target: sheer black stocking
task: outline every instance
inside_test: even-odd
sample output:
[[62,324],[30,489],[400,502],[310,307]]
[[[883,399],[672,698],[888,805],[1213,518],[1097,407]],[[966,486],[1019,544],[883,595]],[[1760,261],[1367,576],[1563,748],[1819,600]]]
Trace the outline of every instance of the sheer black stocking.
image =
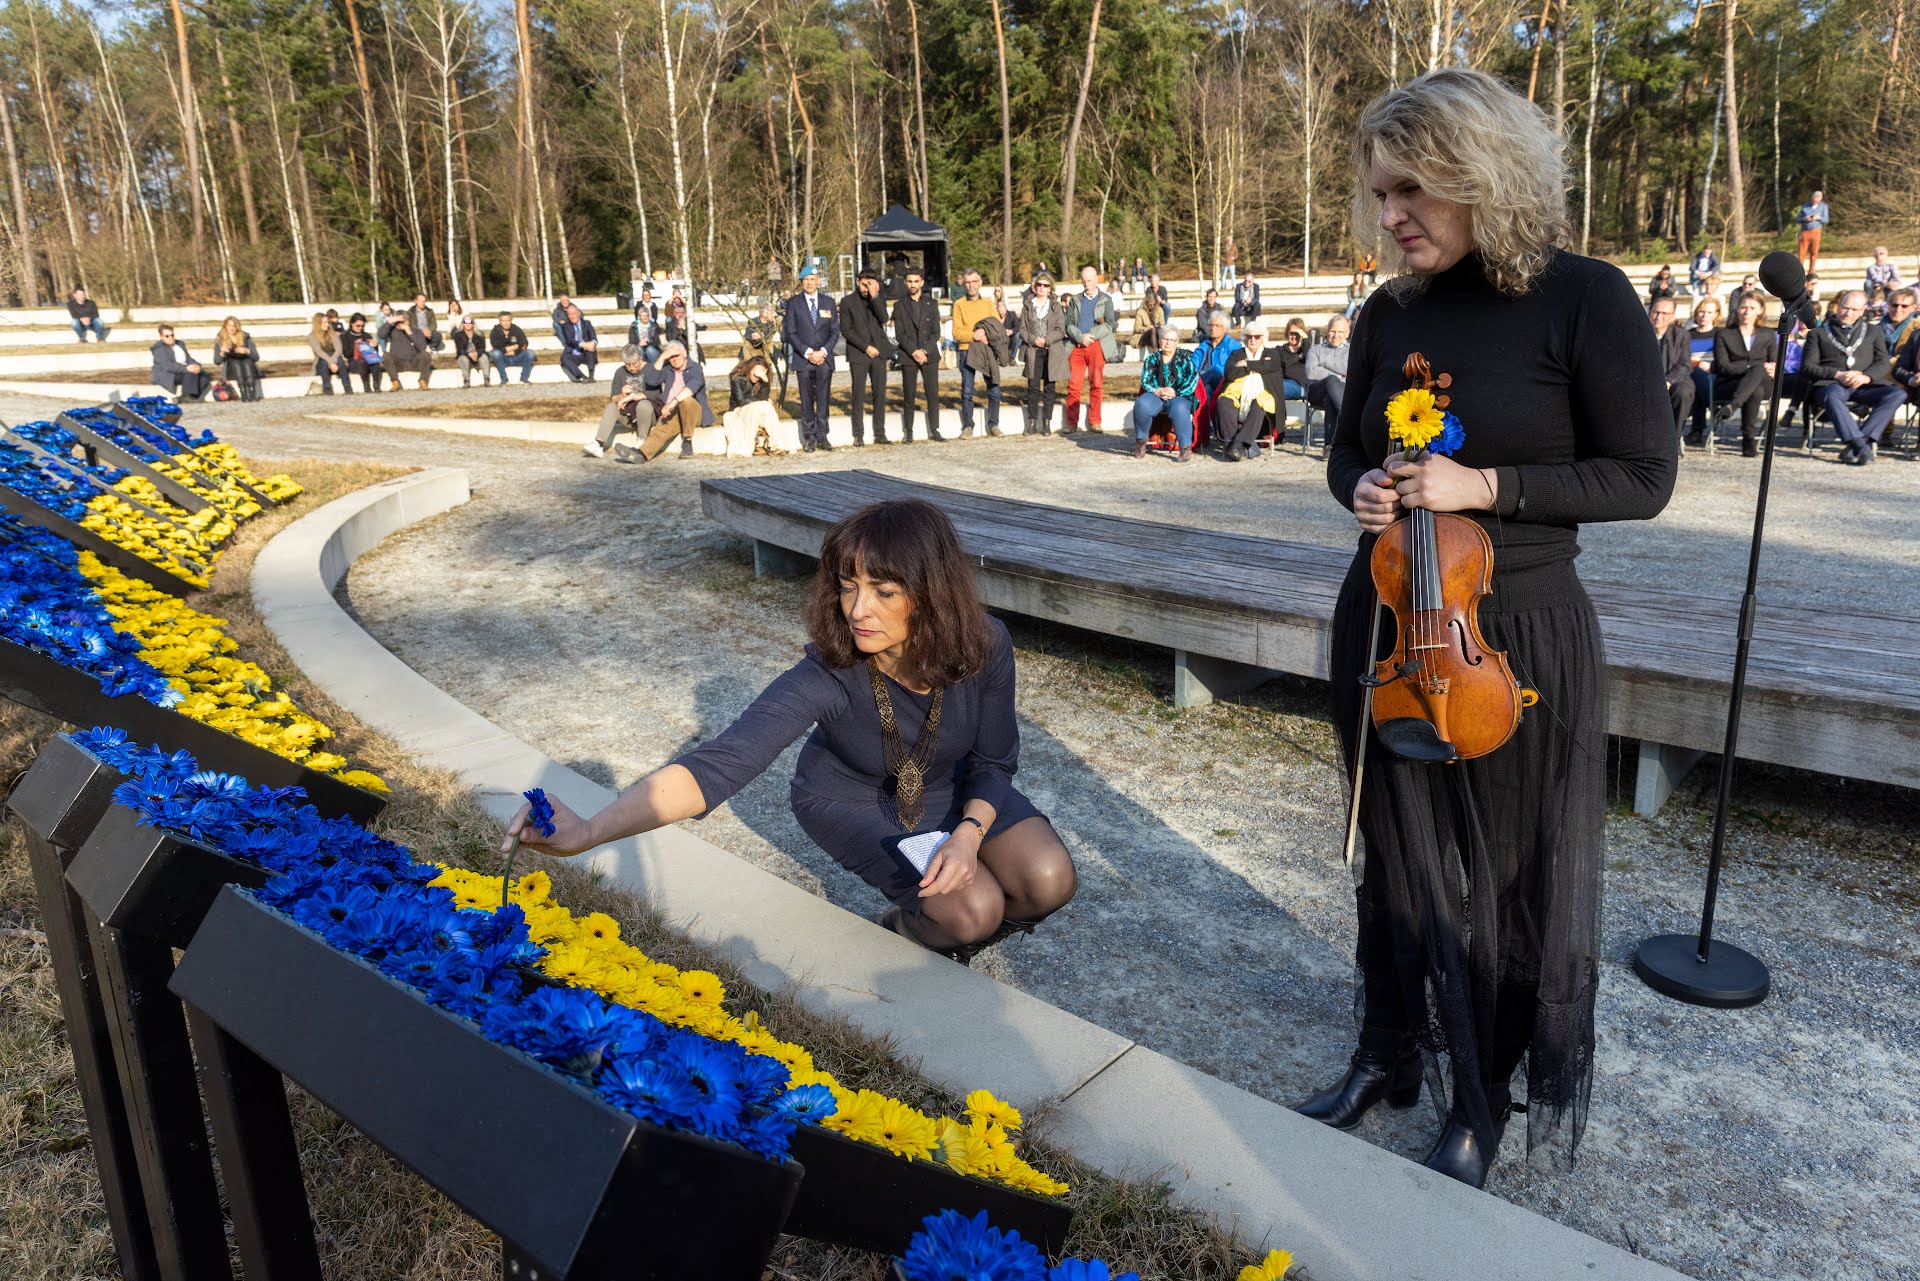
[[978,942],[991,936],[1005,920],[1036,923],[1064,906],[1074,894],[1078,880],[1070,855],[1046,819],[1035,815],[994,836],[981,846],[979,866],[972,882],[963,889],[921,900],[919,918],[911,923],[914,935],[927,947],[937,950]]

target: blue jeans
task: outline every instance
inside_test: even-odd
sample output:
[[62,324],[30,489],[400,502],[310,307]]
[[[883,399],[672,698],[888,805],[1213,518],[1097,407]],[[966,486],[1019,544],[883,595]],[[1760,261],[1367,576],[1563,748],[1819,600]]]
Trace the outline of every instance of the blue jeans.
[[1193,402],[1189,397],[1179,396],[1166,400],[1150,392],[1143,392],[1135,401],[1132,411],[1135,439],[1142,442],[1148,438],[1154,419],[1163,412],[1167,413],[1172,423],[1178,444],[1184,449],[1191,448],[1193,437]]
[[88,320],[75,319],[71,321],[71,326],[80,342],[84,343],[86,333],[92,331],[97,341],[105,342],[107,331],[98,318],[98,316]]
[[[972,432],[973,426],[975,385],[977,372],[966,360],[962,351],[959,368],[961,388],[960,395],[960,413],[963,432]],[[987,384],[988,400],[986,415],[986,425],[990,430],[998,427],[1001,402],[1001,387],[998,381]]]
[[520,370],[520,380],[523,384],[530,382],[530,374],[535,360],[530,350],[524,350],[516,356],[509,357],[503,351],[495,350],[492,354],[492,359],[502,385],[507,384],[507,368],[512,365]]

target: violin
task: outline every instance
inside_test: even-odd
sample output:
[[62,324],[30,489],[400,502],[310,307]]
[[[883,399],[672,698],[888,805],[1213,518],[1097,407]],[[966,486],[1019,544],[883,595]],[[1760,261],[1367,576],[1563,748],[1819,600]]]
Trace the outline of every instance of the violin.
[[[1396,638],[1392,654],[1379,660],[1378,636],[1368,654],[1376,659],[1371,677],[1365,677],[1373,723],[1383,746],[1406,759],[1446,763],[1488,755],[1510,740],[1533,696],[1519,687],[1504,652],[1489,648],[1478,630],[1478,603],[1490,593],[1494,559],[1492,545],[1483,527],[1467,516],[1414,507],[1378,536],[1369,565],[1380,602],[1395,616]],[[1426,358],[1414,352],[1402,368],[1411,385],[1428,390],[1450,386],[1450,375],[1433,376]],[[1449,398],[1440,394],[1434,404],[1444,410]],[[1414,462],[1427,455],[1424,449],[1409,456]]]

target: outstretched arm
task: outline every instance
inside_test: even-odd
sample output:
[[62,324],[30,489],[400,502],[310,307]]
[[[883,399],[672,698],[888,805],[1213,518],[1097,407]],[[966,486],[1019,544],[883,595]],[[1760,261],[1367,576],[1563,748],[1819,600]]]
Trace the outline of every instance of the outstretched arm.
[[504,854],[518,836],[526,849],[553,856],[569,856],[699,815],[708,808],[698,783],[687,768],[675,762],[645,776],[592,817],[582,817],[559,800],[552,801],[554,836],[540,837],[527,826],[529,807],[524,804],[509,823],[501,849]]

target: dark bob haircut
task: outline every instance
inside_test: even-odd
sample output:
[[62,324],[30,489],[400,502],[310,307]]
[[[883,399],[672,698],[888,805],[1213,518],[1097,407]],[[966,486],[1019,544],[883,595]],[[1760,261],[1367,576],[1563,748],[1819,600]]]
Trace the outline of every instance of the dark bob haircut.
[[939,507],[918,498],[876,502],[850,515],[829,530],[822,543],[818,571],[805,609],[809,637],[828,666],[840,669],[864,661],[840,607],[840,583],[863,572],[872,579],[899,584],[913,605],[908,644],[902,666],[920,681],[938,686],[956,683],[981,671],[990,657],[992,635],[966,559],[951,521]]

